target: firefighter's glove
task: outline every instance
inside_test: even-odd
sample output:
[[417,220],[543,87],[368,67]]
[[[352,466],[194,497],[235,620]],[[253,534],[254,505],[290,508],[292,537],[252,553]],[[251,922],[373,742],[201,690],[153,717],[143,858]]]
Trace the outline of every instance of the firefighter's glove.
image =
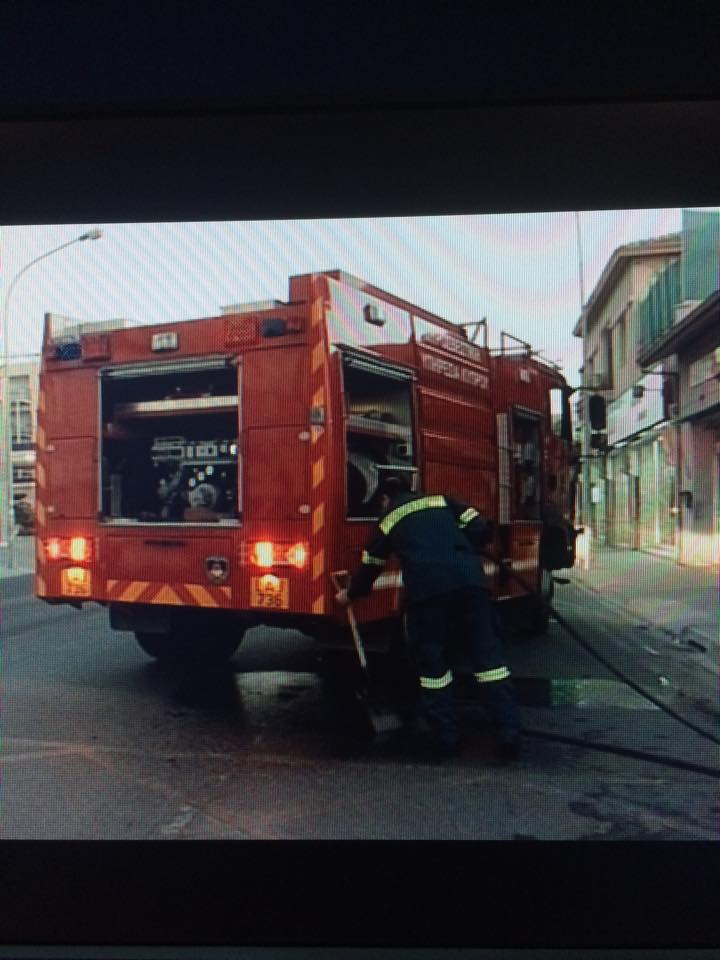
[[335,600],[339,605],[344,606],[348,606],[350,602],[347,589],[343,588],[335,595]]

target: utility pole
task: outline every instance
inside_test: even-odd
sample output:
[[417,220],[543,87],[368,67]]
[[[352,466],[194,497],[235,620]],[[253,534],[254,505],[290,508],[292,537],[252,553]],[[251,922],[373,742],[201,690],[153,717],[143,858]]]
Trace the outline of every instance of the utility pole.
[[582,429],[581,452],[582,478],[581,524],[589,527],[591,512],[590,474],[590,448],[589,391],[592,386],[589,382],[587,348],[588,323],[585,296],[584,271],[580,216],[577,210],[574,214],[576,231],[581,318],[582,322],[583,363],[582,376]]
[[4,298],[1,327],[2,343],[2,376],[0,380],[0,398],[2,405],[2,419],[0,435],[2,446],[3,471],[0,480],[0,543],[7,548],[7,569],[14,569],[14,543],[15,529],[12,456],[12,429],[8,335],[9,325],[9,306],[12,293],[18,281],[29,269],[42,260],[74,244],[88,240],[101,239],[102,231],[96,227],[73,239],[65,242],[33,259],[28,263],[11,279]]

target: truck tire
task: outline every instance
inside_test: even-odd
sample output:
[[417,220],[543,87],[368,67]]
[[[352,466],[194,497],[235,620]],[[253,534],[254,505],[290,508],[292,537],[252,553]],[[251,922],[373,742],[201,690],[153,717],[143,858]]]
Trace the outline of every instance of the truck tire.
[[550,617],[549,611],[545,603],[550,603],[554,593],[554,582],[551,570],[542,569],[539,596],[533,595],[526,598],[523,605],[523,622],[520,632],[529,637],[545,634],[548,629]]
[[553,575],[553,571],[542,569],[542,576],[540,592],[546,603],[551,603],[554,595],[555,580]]
[[[523,639],[545,634],[549,626],[550,614],[547,608],[536,594],[515,598],[496,605],[498,619],[497,626],[504,639]],[[548,570],[542,570],[540,588],[540,596],[548,603],[552,601],[554,590],[554,583],[552,572]]]
[[534,614],[532,618],[533,632],[537,634],[545,634],[548,630],[550,615],[548,608],[545,604],[551,603],[554,593],[554,582],[552,571],[543,569],[541,573],[540,595],[545,603],[540,602],[537,598],[533,598],[534,602]]
[[153,633],[135,632],[136,640],[143,651],[151,657],[163,663],[188,664],[188,666],[215,665],[226,662],[234,653],[242,638],[242,634],[208,636],[204,634],[176,633],[157,634]]
[[142,650],[151,657],[160,660],[165,660],[172,656],[174,646],[172,642],[174,638],[171,634],[160,634],[140,632],[135,631],[135,636],[138,643]]

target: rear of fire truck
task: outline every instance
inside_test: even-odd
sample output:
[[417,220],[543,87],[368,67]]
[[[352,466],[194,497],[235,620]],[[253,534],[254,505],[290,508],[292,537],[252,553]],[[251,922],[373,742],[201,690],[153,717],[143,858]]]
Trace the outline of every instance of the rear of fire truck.
[[308,301],[290,304],[274,301],[228,308],[221,316],[157,326],[123,328],[57,323],[58,318],[46,316],[38,410],[37,595],[50,603],[98,602],[108,607],[112,628],[133,631],[144,651],[157,658],[223,659],[232,654],[248,627],[280,617],[282,624],[295,627],[311,614],[309,579],[310,477]]
[[[412,462],[411,371],[363,352],[330,349],[326,315],[353,321],[335,301],[324,274],[290,278],[290,300],[236,305],[215,317],[159,325],[117,328],[57,322],[63,318],[46,317],[38,410],[37,595],[50,603],[100,603],[108,608],[112,628],[134,633],[142,649],[155,658],[197,663],[228,658],[249,628],[263,624],[298,629],[330,646],[350,646],[342,610],[333,603],[332,572],[355,564],[370,530],[368,472],[376,472],[376,461],[406,469]],[[390,574],[360,617],[387,624],[397,606],[399,579]],[[345,422],[352,436],[346,449]],[[385,404],[385,419],[376,411]]]

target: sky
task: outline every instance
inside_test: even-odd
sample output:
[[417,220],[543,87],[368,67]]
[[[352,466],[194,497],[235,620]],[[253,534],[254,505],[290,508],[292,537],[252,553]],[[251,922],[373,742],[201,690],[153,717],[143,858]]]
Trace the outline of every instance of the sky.
[[[287,297],[289,275],[339,268],[459,324],[487,317],[491,347],[499,344],[501,329],[525,340],[561,366],[569,382],[578,384],[582,342],[571,334],[580,313],[580,277],[576,220],[573,212],[432,217],[140,224],[100,224],[102,239],[75,244],[35,264],[18,280],[9,302],[8,343],[11,357],[30,357],[40,350],[44,312],[53,312],[88,322],[122,318],[137,326],[219,314],[221,305]],[[617,245],[680,230],[681,209],[586,212],[579,213],[585,297],[586,301],[606,263]],[[0,296],[4,305],[8,284],[27,263],[96,224],[4,226],[0,233]]]

